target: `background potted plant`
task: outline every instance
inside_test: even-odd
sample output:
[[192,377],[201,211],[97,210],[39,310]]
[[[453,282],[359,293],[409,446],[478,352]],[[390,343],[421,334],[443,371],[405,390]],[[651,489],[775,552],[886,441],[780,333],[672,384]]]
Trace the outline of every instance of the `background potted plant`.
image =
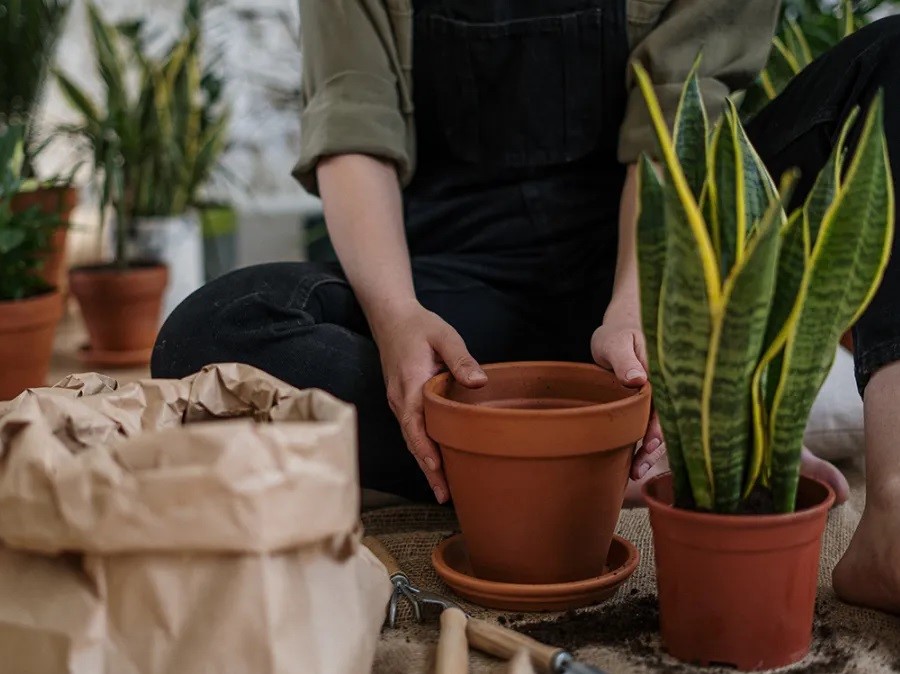
[[654,537],[663,642],[670,653],[685,661],[732,664],[744,670],[777,667],[802,658],[809,648],[822,534],[833,494],[828,486],[798,476],[803,433],[812,403],[828,371],[841,335],[867,305],[883,274],[893,234],[893,194],[882,126],[882,104],[879,98],[866,116],[857,148],[844,174],[843,146],[853,120],[848,121],[838,146],[803,205],[788,216],[781,207],[789,198],[790,180],[778,191],[744,134],[736,109],[731,105],[710,135],[695,74],[687,81],[671,138],[645,70],[636,68],[661,146],[664,180],[642,159],[638,240],[642,310],[655,403],[666,439],[672,472],[645,485]]
[[63,270],[69,217],[78,200],[78,194],[70,176],[58,176],[47,179],[39,179],[35,168],[35,160],[43,146],[36,129],[37,110],[69,4],[67,0],[33,0],[23,1],[2,0],[0,16],[0,123],[24,126],[23,160],[18,192],[11,199],[12,212],[21,212],[35,206],[44,212],[56,214],[58,224],[46,248],[41,272],[49,285],[60,286],[64,280]]
[[[62,90],[82,118],[82,123],[63,129],[87,141],[100,189],[102,214],[111,205],[114,217],[115,258],[113,264],[73,270],[71,277],[72,288],[81,305],[90,335],[89,360],[102,365],[142,364],[148,361],[160,318],[160,299],[169,276],[169,287],[162,305],[165,315],[203,282],[202,240],[199,219],[192,206],[200,186],[207,180],[223,149],[228,115],[214,112],[207,104],[210,81],[204,77],[199,63],[201,4],[198,0],[189,1],[183,17],[184,32],[159,59],[149,56],[142,23],[131,23],[115,27],[104,21],[94,5],[87,6],[97,65],[105,90],[104,107],[98,107],[82,89],[62,73],[56,72]],[[129,86],[132,74],[138,86]]]
[[27,388],[45,385],[56,327],[62,313],[62,299],[58,290],[46,283],[41,273],[44,254],[54,231],[59,227],[58,216],[34,206],[21,210],[13,210],[12,203],[21,186],[21,172],[24,159],[24,132],[21,126],[6,127],[0,131],[0,400],[11,399]]
[[755,83],[746,91],[740,110],[745,121],[751,117],[783,91],[789,82],[804,68],[816,58],[837,44],[856,30],[889,12],[900,10],[900,0],[783,0],[780,9],[780,21],[768,62]]

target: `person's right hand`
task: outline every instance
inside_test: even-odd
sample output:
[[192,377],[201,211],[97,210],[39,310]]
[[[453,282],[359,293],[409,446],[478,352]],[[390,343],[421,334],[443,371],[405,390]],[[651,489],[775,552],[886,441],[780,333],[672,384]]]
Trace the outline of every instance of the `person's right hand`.
[[407,306],[394,310],[381,321],[374,337],[379,347],[389,404],[399,422],[407,445],[426,477],[439,503],[445,503],[449,498],[449,489],[442,468],[441,456],[436,444],[426,435],[423,408],[423,386],[432,376],[447,368],[457,382],[471,388],[479,388],[487,384],[487,376],[468,351],[462,338],[448,323],[416,302],[410,302]]

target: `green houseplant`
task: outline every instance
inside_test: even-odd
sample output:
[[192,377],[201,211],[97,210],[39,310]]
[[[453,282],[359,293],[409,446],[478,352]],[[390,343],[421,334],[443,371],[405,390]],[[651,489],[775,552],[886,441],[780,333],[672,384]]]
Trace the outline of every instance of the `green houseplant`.
[[41,272],[47,282],[55,286],[62,285],[67,230],[71,212],[77,203],[78,195],[70,177],[59,176],[49,179],[39,179],[35,171],[35,159],[44,145],[38,140],[36,126],[37,110],[69,4],[68,0],[0,0],[0,115],[0,123],[7,125],[24,125],[22,177],[11,203],[12,210],[16,212],[24,211],[34,206],[45,212],[57,215],[58,226],[47,245]]
[[741,106],[741,113],[745,120],[757,113],[762,107],[781,93],[793,77],[816,58],[858,29],[874,20],[885,8],[900,8],[899,0],[842,0],[838,2],[831,0],[784,0],[781,5],[781,16],[768,62],[755,83],[747,90]]
[[[198,0],[189,1],[183,16],[183,32],[160,59],[150,57],[145,45],[143,27],[139,22],[115,27],[105,21],[93,4],[87,7],[97,66],[105,89],[104,105],[99,106],[74,82],[62,72],[55,73],[63,92],[82,118],[81,123],[64,129],[87,142],[100,192],[101,213],[114,212],[115,257],[112,264],[72,271],[72,288],[82,306],[91,336],[90,357],[95,363],[110,365],[147,363],[162,311],[166,315],[187,295],[202,284],[202,243],[199,220],[192,207],[199,189],[215,167],[224,144],[227,115],[207,106],[211,79],[205,78],[200,65],[200,21],[203,4]],[[130,76],[135,74],[136,86],[130,86]]]
[[60,292],[45,281],[40,272],[44,261],[43,256],[54,230],[58,229],[58,217],[37,207],[14,210],[12,201],[21,188],[24,157],[24,131],[22,126],[6,126],[0,133],[0,400],[10,399],[26,388],[45,385],[56,326],[62,314],[62,301]]
[[845,168],[843,147],[853,120],[849,119],[836,149],[802,206],[787,214],[791,175],[778,190],[744,133],[736,108],[730,106],[710,134],[695,75],[687,81],[671,136],[645,71],[638,66],[638,77],[660,142],[664,177],[660,178],[646,159],[641,160],[638,238],[642,315],[655,398],[673,472],[646,484],[656,554],[663,639],[670,653],[688,661],[731,663],[744,670],[780,666],[801,658],[809,648],[821,536],[833,494],[828,487],[798,476],[803,433],[812,403],[829,369],[840,337],[864,309],[883,275],[893,234],[893,193],[882,125],[882,104],[879,98],[866,115],[856,151]]

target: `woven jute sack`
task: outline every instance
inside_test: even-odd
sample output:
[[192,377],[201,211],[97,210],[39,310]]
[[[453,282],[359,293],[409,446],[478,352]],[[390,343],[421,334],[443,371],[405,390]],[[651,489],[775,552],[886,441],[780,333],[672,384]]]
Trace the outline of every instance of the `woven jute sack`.
[[382,566],[360,542],[355,416],[353,408],[318,390],[300,391],[246,365],[214,365],[185,380],[151,380],[119,387],[115,381],[95,374],[75,375],[52,388],[26,391],[0,415],[0,654],[0,674],[343,674],[370,671],[391,587]]

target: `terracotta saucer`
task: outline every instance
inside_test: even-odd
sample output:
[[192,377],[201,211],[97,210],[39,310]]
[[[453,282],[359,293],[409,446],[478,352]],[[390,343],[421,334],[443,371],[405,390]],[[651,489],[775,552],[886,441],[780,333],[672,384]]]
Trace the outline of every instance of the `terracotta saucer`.
[[145,366],[150,362],[154,348],[125,351],[107,351],[94,349],[88,345],[79,348],[79,359],[83,364],[93,367],[122,368]]
[[560,611],[594,605],[611,598],[636,569],[639,561],[639,552],[633,544],[616,534],[612,540],[604,574],[596,577],[574,582],[550,584],[518,584],[481,580],[473,576],[462,534],[458,534],[441,541],[432,553],[432,563],[438,575],[460,596],[480,606],[503,610],[531,612]]

